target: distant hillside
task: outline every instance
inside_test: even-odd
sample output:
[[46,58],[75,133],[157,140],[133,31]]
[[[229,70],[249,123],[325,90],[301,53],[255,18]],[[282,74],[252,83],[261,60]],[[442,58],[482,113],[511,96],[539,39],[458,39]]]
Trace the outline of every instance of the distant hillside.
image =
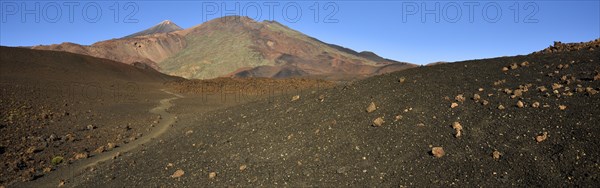
[[[289,28],[277,22],[271,21],[258,22],[246,17],[232,16],[212,20],[188,29],[166,33],[160,33],[130,37],[99,42],[87,47],[70,43],[64,43],[59,45],[41,46],[32,47],[36,49],[66,51],[105,58],[130,64],[137,62],[144,63],[164,73],[189,78],[205,79],[225,76],[234,77],[266,77],[273,78],[296,77],[317,77],[335,80],[344,79],[355,79],[415,67],[415,65],[382,58],[371,52],[358,52],[339,46],[325,43]],[[156,31],[157,26],[145,31]],[[175,25],[163,23],[158,25]]]

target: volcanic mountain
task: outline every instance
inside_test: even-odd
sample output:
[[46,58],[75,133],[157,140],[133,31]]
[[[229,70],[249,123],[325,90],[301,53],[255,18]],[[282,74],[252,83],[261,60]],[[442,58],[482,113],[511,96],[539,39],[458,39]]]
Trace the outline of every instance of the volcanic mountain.
[[247,17],[229,16],[211,20],[188,29],[163,33],[157,31],[170,31],[164,28],[177,25],[171,22],[164,22],[143,32],[137,33],[124,38],[104,41],[87,46],[70,43],[56,45],[32,47],[37,49],[65,51],[109,59],[129,64],[136,62],[144,63],[164,73],[188,78],[205,79],[225,76],[236,77],[267,77],[272,78],[295,77],[316,77],[337,80],[365,77],[415,67],[415,65],[391,60],[383,58],[371,52],[359,52],[339,46],[326,43],[289,28],[275,21],[267,21],[257,22]]
[[161,33],[167,33],[182,30],[184,29],[182,28],[171,21],[170,20],[166,20],[148,29],[123,37],[126,38],[130,38],[140,36],[156,34]]

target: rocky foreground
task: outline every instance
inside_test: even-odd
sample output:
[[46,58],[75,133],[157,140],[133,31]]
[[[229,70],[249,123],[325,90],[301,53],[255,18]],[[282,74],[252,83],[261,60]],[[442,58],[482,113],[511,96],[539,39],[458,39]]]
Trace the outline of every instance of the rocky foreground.
[[47,179],[42,181],[48,185],[61,185],[79,187],[145,187],[149,186],[172,187],[221,186],[415,186],[577,186],[590,187],[598,184],[600,150],[598,141],[600,108],[600,51],[581,49],[570,51],[459,62],[411,69],[374,77],[328,89],[286,94],[274,99],[265,99],[210,112],[194,110],[203,105],[199,100],[201,96],[191,95],[174,101],[175,105],[170,111],[179,117],[172,130],[162,138],[143,146],[137,151],[98,166],[79,176],[69,179]]

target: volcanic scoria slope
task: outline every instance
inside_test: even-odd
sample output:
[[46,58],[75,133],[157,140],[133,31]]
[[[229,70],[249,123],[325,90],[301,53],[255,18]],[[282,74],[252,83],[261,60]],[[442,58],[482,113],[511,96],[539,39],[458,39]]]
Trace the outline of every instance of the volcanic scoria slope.
[[0,168],[0,185],[7,185],[15,182],[30,181],[79,159],[94,155],[93,151],[110,143],[119,146],[147,132],[148,125],[157,117],[147,111],[159,100],[167,95],[159,90],[164,82],[181,79],[160,73],[143,65],[132,66],[110,60],[63,52],[44,51],[19,48],[0,47]]
[[594,46],[589,48],[451,63],[410,69],[374,77],[329,89],[299,92],[208,113],[196,112],[189,106],[199,99],[190,98],[175,102],[178,107],[172,111],[181,117],[173,133],[157,142],[147,145],[143,151],[97,167],[95,171],[72,180],[70,186],[89,187],[141,187],[250,186],[332,187],[357,186],[410,187],[445,186],[493,187],[532,186],[575,186],[592,187],[598,184],[600,150],[598,135],[600,131],[600,51]]
[[[171,29],[165,30],[156,28],[164,28],[165,22],[146,31],[123,38],[104,41],[87,46],[70,43],[46,46],[35,46],[34,49],[65,51],[109,59],[129,64],[139,62],[147,64],[164,73],[181,77],[203,79],[225,76],[236,77],[258,77],[277,78],[300,77],[314,77],[335,80],[348,80],[411,68],[415,65],[382,58],[371,52],[358,52],[339,46],[325,43],[294,30],[274,21],[267,21],[257,22],[247,17],[229,16],[211,20],[196,26],[183,30]],[[170,25],[175,25],[169,21]]]

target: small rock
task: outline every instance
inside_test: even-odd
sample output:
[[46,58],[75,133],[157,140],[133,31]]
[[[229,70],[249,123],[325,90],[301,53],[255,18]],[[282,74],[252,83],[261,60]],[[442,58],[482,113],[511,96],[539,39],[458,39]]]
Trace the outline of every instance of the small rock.
[[513,96],[512,94],[511,98],[515,98],[520,97],[522,96],[523,90],[521,89],[517,89],[513,91]]
[[450,105],[451,108],[455,108],[459,106],[458,103],[451,103],[451,107]]
[[489,104],[490,103],[486,100],[484,100],[480,103],[482,103],[483,106],[484,104],[484,106]]
[[525,61],[520,64],[522,67],[529,66],[529,62],[527,61]]
[[523,102],[519,100],[517,103],[517,107],[522,108],[524,107],[524,103]]
[[74,157],[75,160],[84,159],[85,159],[89,157],[88,154],[89,153],[84,152],[82,153],[76,153]]
[[498,152],[500,151],[495,150],[494,152],[493,150],[492,156],[494,160],[499,160],[502,154],[503,153]]
[[398,82],[399,80],[399,83],[404,83],[406,79],[405,77],[400,77],[402,78],[399,78]]
[[43,149],[38,148],[34,146],[30,147],[26,150],[27,155],[28,154],[31,154],[36,153],[42,150]]
[[320,96],[319,94],[318,100],[319,102],[323,102],[325,97],[325,95],[321,94]]
[[555,83],[553,83],[552,88],[554,90],[561,89],[559,88],[565,87],[561,84]]
[[174,178],[178,178],[182,177],[185,173],[183,170],[179,169],[177,170],[169,177]]
[[300,95],[296,95],[292,97],[291,101],[296,101],[300,99]]
[[567,108],[567,106],[563,105],[559,105],[559,109],[562,110],[566,110]]
[[510,69],[512,69],[513,70],[518,68],[518,65],[515,63],[514,63],[510,65]]
[[544,86],[540,86],[539,88],[538,86],[538,90],[541,92],[546,92],[547,90],[548,89]]
[[473,100],[478,101],[481,99],[480,95],[478,94],[474,94],[473,96]]
[[187,136],[192,134],[195,132],[193,130],[189,130],[187,131],[186,131],[185,135]]
[[456,131],[455,136],[457,138],[459,138],[462,134],[461,135],[462,131],[463,128],[459,122],[454,122],[452,126],[455,131]]
[[208,176],[209,179],[212,179],[216,177],[217,173],[215,172],[210,172]]
[[598,73],[594,76],[593,80],[595,81],[600,80],[600,73]]
[[373,122],[372,126],[377,127],[379,127],[383,125],[384,121],[382,117],[377,117],[379,118],[376,118]]
[[500,104],[498,107],[499,110],[504,110],[506,108],[504,106]]
[[502,67],[501,71],[502,70],[504,72],[508,71],[510,69],[507,67]]
[[59,181],[58,187],[63,187],[66,183],[66,181],[62,179],[60,180]]
[[366,109],[367,112],[370,113],[376,110],[376,106],[374,102],[371,102],[367,108]]
[[442,147],[433,147],[431,150],[431,154],[436,157],[439,158],[443,157],[445,154],[445,152]]
[[247,167],[248,166],[244,164],[240,166],[239,169],[240,171],[244,171]]
[[534,108],[539,108],[540,104],[539,102],[534,102],[531,106]]
[[107,146],[107,150],[111,150],[117,147],[118,146],[114,143],[108,143]]
[[402,119],[403,117],[403,116],[399,114],[400,115],[395,116],[395,121],[398,121]]
[[599,91],[595,90],[596,89],[590,87],[586,87],[585,90],[588,94],[589,95],[591,96],[599,93]]
[[88,126],[87,124],[87,129],[90,130],[92,130],[96,128],[96,126],[89,124]]
[[105,146],[101,146],[95,150],[93,151],[96,153],[101,153],[105,151],[105,149],[106,151]]
[[43,172],[46,173],[53,171],[52,170],[52,168],[50,167],[45,167],[44,169],[43,167]]
[[460,94],[456,96],[455,99],[456,101],[460,102],[464,102],[465,100],[465,96],[464,98],[463,94]]
[[542,134],[536,136],[536,138],[535,138],[538,143],[539,143],[547,139],[548,135],[548,134],[547,132],[543,132]]

